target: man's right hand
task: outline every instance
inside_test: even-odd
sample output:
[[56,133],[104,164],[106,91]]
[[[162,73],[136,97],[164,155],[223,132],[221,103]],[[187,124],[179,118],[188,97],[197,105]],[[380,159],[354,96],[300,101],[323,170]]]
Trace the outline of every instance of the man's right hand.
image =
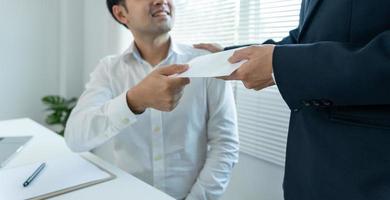
[[191,82],[188,78],[179,78],[169,77],[172,75],[182,73],[189,69],[187,65],[171,65],[169,66],[160,68],[155,70],[151,73],[144,79],[138,84],[127,92],[127,102],[129,107],[134,113],[139,114],[144,112],[148,108],[153,108],[157,110],[164,111],[171,111],[178,105],[179,101],[183,94],[183,90],[185,86]]

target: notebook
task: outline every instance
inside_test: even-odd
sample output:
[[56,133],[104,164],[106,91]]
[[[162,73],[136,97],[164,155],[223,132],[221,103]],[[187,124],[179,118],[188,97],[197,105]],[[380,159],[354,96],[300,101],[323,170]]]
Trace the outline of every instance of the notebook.
[[27,199],[32,200],[45,199],[51,197],[56,196],[79,189],[83,188],[114,179],[116,176],[107,171],[86,160],[77,154],[72,154],[56,159],[45,161],[46,166],[43,170],[28,187],[23,187],[23,183],[38,167],[42,162],[32,164],[9,169],[4,169],[0,170],[0,199],[14,200]]

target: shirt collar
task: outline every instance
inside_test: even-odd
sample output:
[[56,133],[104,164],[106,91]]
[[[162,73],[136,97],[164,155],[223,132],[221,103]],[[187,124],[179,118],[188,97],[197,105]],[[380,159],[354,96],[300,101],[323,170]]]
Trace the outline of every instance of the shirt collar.
[[171,41],[170,50],[170,52],[173,52],[177,54],[181,55],[185,54],[185,50],[177,43],[172,39],[172,36],[170,40]]
[[[138,49],[136,46],[134,41],[132,41],[132,42],[127,50],[122,54],[123,58],[128,59],[133,58],[137,60],[138,61],[143,60],[143,59],[140,54]],[[173,54],[177,55],[181,55],[185,54],[185,50],[181,48],[181,46],[172,39],[172,36],[170,39],[170,47],[169,49],[167,58],[173,55]]]

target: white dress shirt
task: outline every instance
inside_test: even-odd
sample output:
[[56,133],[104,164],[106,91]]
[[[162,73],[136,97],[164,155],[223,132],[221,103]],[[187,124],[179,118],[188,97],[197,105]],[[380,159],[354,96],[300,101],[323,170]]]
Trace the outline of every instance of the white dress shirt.
[[91,150],[99,156],[177,199],[199,200],[208,199],[218,199],[224,191],[229,181],[232,168],[237,161],[239,148],[235,105],[231,86],[224,81],[211,78],[197,78],[191,79],[191,83],[185,87],[184,94],[177,107],[171,112],[163,112],[153,109],[148,109],[142,114],[136,115],[128,108],[126,100],[126,92],[137,84],[156,68],[172,64],[183,64],[195,57],[207,53],[192,47],[172,42],[167,58],[154,67],[142,59],[134,43],[122,55],[106,57],[102,60],[91,75],[85,91],[80,98],[78,103],[72,112],[67,124],[65,135],[66,142],[73,151],[80,152]]

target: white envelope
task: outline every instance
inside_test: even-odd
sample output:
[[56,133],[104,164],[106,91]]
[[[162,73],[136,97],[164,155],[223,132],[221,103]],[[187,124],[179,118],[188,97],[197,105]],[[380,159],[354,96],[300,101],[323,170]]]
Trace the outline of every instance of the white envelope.
[[237,49],[232,50],[224,51],[221,52],[210,54],[194,58],[188,63],[189,69],[185,72],[174,77],[187,77],[189,78],[194,77],[214,77],[227,76],[231,74],[243,64],[246,60],[233,64],[229,63],[228,59],[230,58]]

